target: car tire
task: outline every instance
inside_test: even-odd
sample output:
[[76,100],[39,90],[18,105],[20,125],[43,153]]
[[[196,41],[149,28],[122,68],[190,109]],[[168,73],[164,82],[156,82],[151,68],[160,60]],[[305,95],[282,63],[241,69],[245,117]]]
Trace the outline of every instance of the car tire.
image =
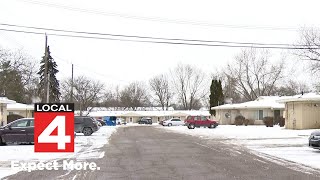
[[169,122],[168,127],[172,126],[172,123],[170,123]]
[[194,129],[195,127],[195,125],[193,124],[189,124],[188,128],[190,129]]
[[1,145],[5,145],[7,144],[3,142],[2,137],[0,137],[0,147]]
[[83,134],[86,136],[90,136],[93,132],[91,128],[89,127],[87,127],[83,129]]
[[214,124],[210,124],[209,127],[210,128],[215,128],[215,125]]

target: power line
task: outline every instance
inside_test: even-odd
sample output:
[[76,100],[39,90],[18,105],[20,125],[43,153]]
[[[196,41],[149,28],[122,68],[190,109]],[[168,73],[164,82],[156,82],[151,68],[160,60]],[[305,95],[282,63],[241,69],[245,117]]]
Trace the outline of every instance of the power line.
[[87,67],[81,66],[83,65],[76,64],[72,62],[65,59],[66,58],[61,58],[60,56],[54,55],[55,58],[53,59],[57,59],[62,61],[68,64],[70,64],[74,66],[80,68],[78,69],[86,70],[88,72],[93,73],[97,75],[102,77],[111,79],[115,79],[122,82],[128,83],[128,81],[121,79],[120,79],[115,76],[110,74],[100,73],[99,73],[92,69]]
[[[197,46],[218,47],[240,48],[249,48],[270,49],[320,49],[319,47],[306,47],[296,46],[298,47],[292,46],[286,46],[288,47],[282,46],[261,46],[253,45],[249,46],[243,45],[236,45],[220,44],[216,44],[200,43],[202,42],[196,43],[178,42],[162,41],[142,40],[125,39],[113,38],[102,37],[92,36],[88,36],[76,35],[66,34],[46,33],[49,35],[53,36],[70,37],[77,38],[94,39],[107,40],[118,41],[135,42],[146,43],[163,44],[180,45]],[[0,30],[5,31],[23,33],[35,34],[39,35],[39,34],[43,35],[45,33],[30,31],[18,30],[10,29],[6,29],[0,28]]]
[[201,21],[203,22],[189,20],[179,19],[170,19],[158,17],[152,17],[132,15],[123,13],[113,12],[109,12],[98,10],[92,9],[88,9],[73,7],[61,4],[52,3],[40,1],[30,0],[18,0],[27,3],[54,8],[61,9],[78,12],[82,13],[86,13],[106,16],[117,17],[128,19],[157,22],[168,23],[187,25],[198,26],[214,27],[221,28],[244,29],[254,29],[280,31],[295,31],[299,29],[300,28],[292,27],[286,27],[266,26],[257,26],[241,25],[221,24],[217,24],[206,22]]
[[[0,23],[0,25],[5,26],[33,29],[51,31],[62,32],[80,34],[96,35],[107,36],[120,37],[131,38],[150,39],[157,40],[176,41],[180,41],[208,43],[214,43],[233,44],[253,45],[258,45],[277,46],[292,46],[292,44],[274,43],[265,43],[245,42],[241,42],[223,41],[201,40],[195,39],[191,39],[171,38],[166,38],[158,37],[146,36],[126,35],[120,34],[100,33],[96,32],[76,31],[67,30],[59,29],[46,28],[40,27],[28,26],[16,25],[4,23]],[[298,45],[301,46],[307,46],[305,45]]]

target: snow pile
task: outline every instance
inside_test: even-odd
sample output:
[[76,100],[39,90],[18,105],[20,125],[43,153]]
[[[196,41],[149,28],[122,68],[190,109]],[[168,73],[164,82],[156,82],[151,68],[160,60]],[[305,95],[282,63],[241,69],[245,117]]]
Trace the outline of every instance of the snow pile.
[[320,168],[320,163],[319,165],[320,157],[320,151],[308,147],[308,138],[311,133],[316,130],[293,130],[285,129],[282,127],[277,126],[273,127],[257,126],[244,126],[224,125],[220,125],[215,129],[203,128],[189,129],[186,127],[163,127],[167,130],[199,137],[209,139],[225,139],[225,142],[234,144],[243,145],[249,149],[253,150],[256,154],[262,157],[266,158],[270,160],[269,156],[276,157],[274,161],[277,161],[277,159],[283,159],[308,166],[315,168]]

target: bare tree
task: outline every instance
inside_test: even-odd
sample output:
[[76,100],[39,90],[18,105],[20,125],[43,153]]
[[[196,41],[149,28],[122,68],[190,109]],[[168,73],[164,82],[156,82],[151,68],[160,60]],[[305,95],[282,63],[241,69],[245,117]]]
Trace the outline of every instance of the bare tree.
[[226,76],[230,78],[234,84],[236,92],[240,94],[247,100],[254,100],[260,96],[267,96],[271,95],[275,87],[277,82],[283,77],[284,61],[279,62],[275,63],[270,63],[269,59],[270,57],[269,52],[264,50],[259,51],[255,49],[245,49],[235,58],[235,62],[228,64],[226,72],[225,71]]
[[[104,90],[104,86],[101,82],[93,80],[87,77],[83,76],[79,76],[79,77],[74,78],[73,85],[73,100],[76,106],[80,111],[80,116],[81,114],[82,116],[83,110],[87,110],[88,107],[93,107],[96,102],[100,99],[102,95],[102,91]],[[70,78],[66,80],[64,80],[61,84],[61,90],[65,101],[70,101],[71,91],[71,80]]]
[[182,108],[186,110],[199,109],[200,106],[201,108],[200,100],[207,95],[209,95],[204,92],[208,92],[208,88],[209,86],[204,85],[205,79],[205,74],[199,69],[190,65],[181,64],[177,64],[179,65],[173,70],[171,72],[173,80],[173,85],[178,96],[179,101],[181,102]]
[[139,107],[146,106],[150,104],[150,103],[145,85],[143,83],[139,82],[134,82],[132,83],[131,83],[123,89],[120,93],[120,99],[123,106],[129,109],[131,108],[131,109],[135,110]]
[[35,62],[32,57],[20,50],[15,51],[7,50],[9,49],[4,49],[0,47],[0,65],[1,77],[0,90],[2,94],[19,102],[26,103],[31,103],[33,99],[36,95],[38,80],[36,76]]
[[305,84],[307,83],[301,82],[297,82],[293,80],[287,80],[283,85],[279,86],[274,89],[274,95],[285,96],[291,96],[299,94],[303,92],[305,93],[310,92],[310,88]]
[[103,94],[102,101],[103,99],[102,105],[105,107],[110,107],[115,108],[117,109],[122,107],[121,103],[120,96],[119,86],[116,86],[116,88],[110,88],[106,89],[104,93]]
[[155,99],[158,104],[160,104],[163,110],[168,110],[172,96],[173,95],[169,86],[169,83],[168,78],[166,75],[162,74],[157,76],[156,76],[151,79],[150,80],[149,82],[151,89],[155,95],[156,97]]
[[319,31],[320,29],[314,28],[304,28],[306,29],[302,29],[300,35],[300,42],[297,44],[304,45],[305,48],[306,46],[306,49],[302,49],[298,51],[297,50],[294,54],[298,55],[302,60],[307,60],[311,62],[310,67],[313,72],[319,72],[320,70],[320,33]]

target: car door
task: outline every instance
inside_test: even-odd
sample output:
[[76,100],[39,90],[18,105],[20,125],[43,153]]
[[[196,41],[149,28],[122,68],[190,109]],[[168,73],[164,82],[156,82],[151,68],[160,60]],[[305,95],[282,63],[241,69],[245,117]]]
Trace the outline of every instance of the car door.
[[81,117],[75,117],[74,120],[74,131],[78,133],[81,133],[83,128],[83,118]]
[[177,119],[173,119],[171,120],[172,124],[172,125],[176,126],[180,125],[180,122],[179,121],[181,120]]
[[201,116],[201,122],[202,126],[209,126],[210,122],[207,117],[203,116]]
[[178,119],[176,119],[177,121],[176,120],[176,125],[181,126],[179,125],[184,125],[184,122],[182,120]]
[[26,130],[28,123],[28,119],[24,119],[22,120],[21,120],[14,122],[6,127],[4,133],[4,138],[5,142],[26,142],[27,138],[26,137]]
[[169,120],[168,125],[169,123],[174,126],[176,125],[176,121],[173,117],[173,119]]
[[28,126],[27,124],[26,131],[26,142],[33,143],[34,143],[34,119],[29,119]]
[[202,126],[202,124],[200,116],[195,116],[194,118],[195,126]]

